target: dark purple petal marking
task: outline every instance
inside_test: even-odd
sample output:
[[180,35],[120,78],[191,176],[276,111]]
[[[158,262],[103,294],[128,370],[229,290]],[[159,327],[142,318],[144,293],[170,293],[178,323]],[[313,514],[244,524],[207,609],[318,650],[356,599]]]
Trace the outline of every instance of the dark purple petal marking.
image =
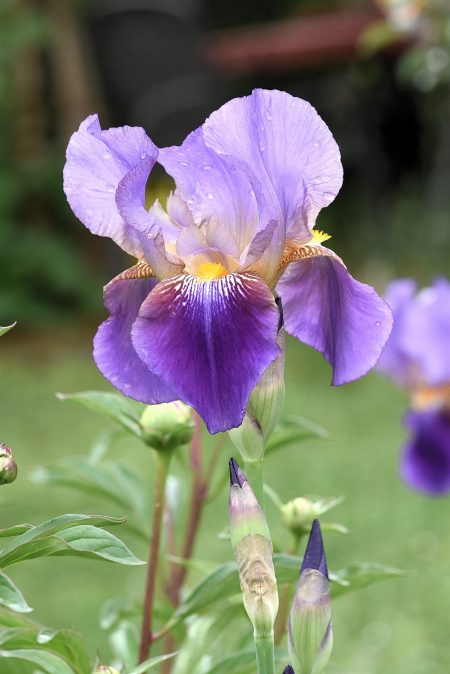
[[322,535],[319,521],[315,519],[312,526],[308,542],[300,572],[300,574],[307,569],[314,569],[319,571],[328,579],[328,573]]
[[450,491],[450,412],[443,410],[423,412],[409,412],[406,417],[406,425],[410,430],[412,437],[404,449],[401,468],[402,477],[408,485],[416,489],[432,495],[442,495]]
[[389,336],[392,326],[392,316],[388,306],[371,286],[356,281],[348,272],[340,260],[324,247],[318,247],[322,255],[290,264],[277,286],[277,291],[282,299],[285,329],[288,333],[321,352],[333,367],[332,385],[341,385],[365,375],[376,363]]
[[82,122],[78,131],[73,134],[69,142],[66,155],[67,159],[64,169],[64,190],[73,212],[89,230],[98,235],[110,237],[127,252],[137,257],[143,257],[143,250],[138,233],[132,224],[123,219],[116,205],[116,192],[122,180],[130,175],[130,182],[139,174],[141,178],[135,189],[135,195],[143,205],[145,182],[157,158],[158,150],[142,128],[127,126],[102,130],[97,115],[92,115]]
[[[137,316],[141,305],[158,281],[153,278],[139,278],[127,279],[120,276],[105,287],[104,296],[104,303],[110,314],[109,318],[100,326],[94,339],[94,359],[100,371],[118,390],[135,399],[148,404],[167,402],[178,399],[172,390],[156,375],[149,370],[136,353],[131,342],[131,327]],[[147,265],[136,265],[133,269],[123,273],[148,273],[148,269],[139,269]]]
[[252,274],[229,274],[218,279],[205,281],[186,274],[161,282],[152,292],[142,306],[132,330],[133,344],[141,359],[174,390],[179,398],[196,409],[203,418],[210,432],[215,433],[240,425],[252,389],[264,371],[280,352],[276,340],[278,312],[271,293],[263,281]]

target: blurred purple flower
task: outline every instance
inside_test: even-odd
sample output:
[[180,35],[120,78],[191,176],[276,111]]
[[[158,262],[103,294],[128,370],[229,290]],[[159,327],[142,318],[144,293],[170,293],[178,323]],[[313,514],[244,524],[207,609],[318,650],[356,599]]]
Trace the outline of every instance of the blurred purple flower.
[[417,292],[416,285],[412,279],[402,279],[392,282],[388,287],[385,298],[392,310],[394,317],[394,327],[377,366],[380,371],[389,376],[399,384],[413,390],[442,386],[450,383],[450,284],[445,278],[439,278],[429,287]]
[[[96,114],[85,120],[69,142],[63,185],[73,212],[93,233],[109,237],[140,261],[105,286],[105,305],[111,316],[100,327],[94,342],[94,357],[101,372],[120,390],[131,397],[149,404],[181,399],[196,409],[214,434],[241,424],[249,396],[266,367],[280,354],[276,341],[278,314],[273,292],[281,296],[287,332],[322,352],[333,367],[333,384],[342,384],[364,375],[375,365],[391,329],[391,313],[374,289],[351,278],[339,256],[321,244],[329,237],[313,229],[319,211],[333,201],[343,181],[339,150],[327,126],[308,103],[279,91],[255,90],[249,97],[231,100],[207,119],[203,126],[189,135],[181,146],[157,149],[141,128],[125,127],[101,130]],[[145,206],[146,181],[157,159],[176,182],[176,190],[167,200],[166,212],[157,201],[148,211]]]
[[403,453],[401,471],[403,479],[412,487],[431,494],[441,494],[450,491],[450,283],[442,278],[436,280],[432,286],[416,292],[416,283],[411,279],[400,279],[390,284],[385,297],[394,314],[394,326],[377,368],[410,391],[412,411],[406,415],[405,424],[411,435]]
[[405,419],[406,425],[413,435],[405,447],[402,459],[401,473],[404,480],[412,487],[430,494],[444,494],[450,490],[450,410],[439,409],[426,411],[409,411]]

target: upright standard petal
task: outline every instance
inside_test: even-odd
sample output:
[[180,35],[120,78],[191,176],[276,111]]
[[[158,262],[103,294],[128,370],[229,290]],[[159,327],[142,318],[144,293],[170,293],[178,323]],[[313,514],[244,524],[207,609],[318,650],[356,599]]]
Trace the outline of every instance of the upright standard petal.
[[66,153],[67,160],[64,169],[64,190],[73,212],[89,230],[98,235],[110,237],[127,252],[137,257],[143,256],[143,249],[138,232],[133,225],[122,217],[116,204],[116,192],[122,180],[130,182],[136,181],[134,196],[144,204],[145,183],[158,155],[158,149],[147,136],[142,128],[127,126],[102,130],[97,115],[92,115],[81,124],[79,130],[72,135]]
[[284,92],[257,89],[249,96],[231,100],[210,116],[202,127],[206,144],[217,152],[237,159],[248,165],[259,182],[269,203],[269,219],[277,220],[289,237],[304,240],[310,238],[309,229],[314,223],[319,211],[332,202],[341,187],[343,174],[339,149],[329,129],[309,103]]
[[412,487],[429,494],[440,495],[450,491],[450,411],[446,410],[418,412],[409,412],[406,417],[406,426],[410,429],[412,437],[404,449],[402,460],[401,473],[404,480]]
[[148,404],[168,402],[178,398],[169,387],[158,376],[149,370],[136,353],[131,342],[131,327],[137,316],[142,304],[158,281],[152,278],[125,279],[120,276],[111,281],[105,288],[104,295],[105,306],[110,313],[110,317],[100,326],[94,339],[94,359],[100,371],[118,390],[135,399]]
[[332,384],[339,385],[347,383],[364,375],[376,364],[392,328],[392,317],[390,309],[371,286],[356,281],[337,257],[325,248],[319,246],[317,256],[291,263],[276,287],[282,300],[285,328],[288,333],[321,352],[333,367]]
[[276,342],[278,311],[271,293],[263,281],[253,274],[232,274],[206,281],[185,274],[161,282],[152,292],[142,306],[132,329],[133,344],[140,358],[176,392],[178,398],[195,408],[203,418],[210,432],[217,433],[239,425],[242,421],[250,392],[268,365],[276,358],[280,351]]
[[197,224],[213,218],[219,221],[236,241],[240,250],[244,249],[251,241],[259,226],[259,212],[257,202],[257,194],[261,197],[258,186],[249,169],[233,157],[224,157],[205,145],[202,128],[200,128],[190,134],[181,145],[161,149],[158,160],[166,170],[176,181],[177,192],[190,207]]

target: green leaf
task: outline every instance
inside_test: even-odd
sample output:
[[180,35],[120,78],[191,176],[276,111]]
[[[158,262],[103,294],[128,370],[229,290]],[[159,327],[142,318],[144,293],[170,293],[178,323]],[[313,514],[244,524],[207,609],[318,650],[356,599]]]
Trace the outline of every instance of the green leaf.
[[128,512],[134,513],[141,522],[131,525],[133,532],[147,542],[148,538],[148,533],[143,523],[146,518],[147,488],[145,481],[133,468],[119,462],[106,462],[101,465],[95,464],[83,457],[76,457],[64,461],[54,466],[40,467],[34,471],[32,478],[35,482],[48,485],[67,486],[83,493],[94,495],[114,503],[122,507]]
[[20,613],[27,613],[32,611],[22,594],[15,584],[4,574],[0,572],[0,605]]
[[6,333],[13,328],[16,324],[16,322],[14,322],[14,323],[8,326],[0,326],[0,336],[1,336]]
[[125,523],[126,519],[103,516],[78,514],[66,514],[51,519],[39,525],[28,528],[22,534],[18,536],[2,550],[0,552],[0,568],[6,566],[22,559],[21,552],[30,542],[47,538],[52,535],[71,527],[83,524],[88,524],[96,526],[108,526]]
[[198,612],[224,598],[228,598],[240,592],[237,568],[236,562],[229,562],[220,566],[211,573],[196,586],[186,598],[175,613],[174,619],[181,619]]
[[133,401],[117,393],[97,391],[86,391],[72,394],[64,394],[58,393],[57,396],[60,400],[71,400],[87,408],[105,418],[117,424],[129,432],[142,439],[142,431],[140,423],[140,419],[143,408],[142,404]]
[[266,450],[266,455],[294,443],[303,441],[312,438],[326,438],[328,435],[327,431],[314,422],[305,418],[298,416],[290,416],[282,421],[276,428],[273,435],[269,441]]
[[[99,557],[106,560],[125,565],[141,565],[146,563],[134,556],[126,545],[119,539],[108,531],[89,525],[84,525],[71,528],[59,533],[58,538],[66,542],[71,550],[77,551],[82,556],[86,556]],[[62,551],[54,554],[72,554]]]
[[136,668],[129,672],[129,674],[144,674],[161,663],[176,656],[179,652],[175,652],[170,654],[167,654],[149,659],[142,663]]
[[39,667],[41,670],[47,674],[76,674],[76,671],[71,667],[60,657],[52,653],[36,649],[19,649],[15,650],[0,650],[0,658],[14,658],[31,662]]
[[409,575],[408,571],[372,562],[362,562],[364,563],[354,564],[342,570],[335,572],[334,577],[335,582],[332,588],[332,596],[336,598],[346,593],[346,592],[359,590],[379,582],[397,577],[403,577]]
[[27,524],[23,524],[21,525],[16,525],[8,528],[0,529],[0,538],[14,537],[23,533],[34,527],[33,525]]

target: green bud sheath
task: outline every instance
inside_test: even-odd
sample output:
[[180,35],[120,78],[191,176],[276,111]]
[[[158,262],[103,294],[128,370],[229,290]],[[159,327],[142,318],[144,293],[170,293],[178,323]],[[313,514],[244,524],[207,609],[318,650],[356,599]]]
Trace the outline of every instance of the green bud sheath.
[[284,331],[282,328],[278,334],[277,341],[282,352],[268,367],[252,391],[248,402],[245,415],[241,426],[229,431],[230,438],[246,463],[262,460],[267,443],[274,429],[280,418],[284,404],[285,391],[284,376],[285,353],[284,348]]
[[119,674],[118,670],[113,667],[109,666],[101,665],[94,672],[94,674]]
[[193,422],[190,407],[179,401],[147,406],[142,414],[140,422],[145,443],[157,451],[169,451],[181,446],[189,443],[192,438],[195,426]]
[[4,443],[0,443],[0,485],[12,483],[16,478],[18,473],[18,469],[10,448],[5,445]]
[[317,509],[314,503],[303,497],[298,497],[281,506],[280,511],[283,524],[296,536],[301,536],[309,531],[313,521],[317,516]]
[[278,609],[278,596],[276,578],[272,558],[273,550],[268,526],[262,511],[246,477],[233,458],[230,462],[230,489],[229,506],[231,539],[233,550],[238,566],[241,587],[245,608],[254,628],[255,635],[259,637],[271,637],[273,633],[273,626]]

